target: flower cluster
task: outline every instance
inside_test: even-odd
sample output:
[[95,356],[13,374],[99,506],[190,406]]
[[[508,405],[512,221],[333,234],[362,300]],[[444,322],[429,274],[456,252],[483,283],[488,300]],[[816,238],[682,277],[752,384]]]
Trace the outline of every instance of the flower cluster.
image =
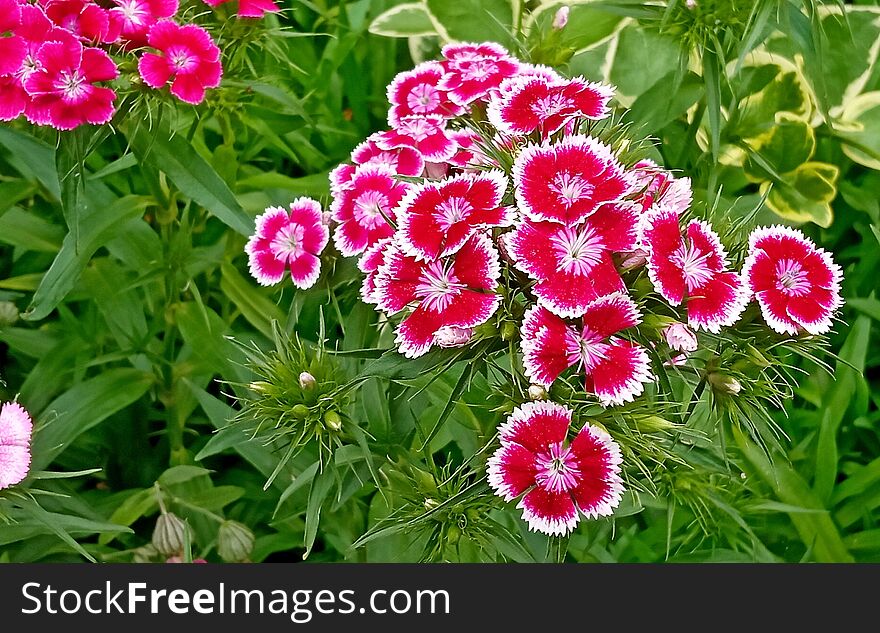
[[[544,394],[566,372],[578,377],[586,395],[607,408],[633,402],[655,380],[649,348],[664,340],[677,364],[700,348],[699,332],[711,337],[738,323],[754,298],[770,330],[789,336],[824,334],[840,304],[840,269],[798,230],[776,226],[753,231],[741,272],[735,270],[718,233],[708,221],[694,217],[690,179],[676,176],[648,160],[630,161],[601,130],[608,129],[614,88],[578,77],[566,79],[550,68],[520,62],[495,43],[445,45],[442,60],[426,62],[398,75],[388,88],[388,129],[371,135],[330,175],[332,238],[342,256],[356,256],[364,277],[360,296],[395,323],[397,349],[408,358],[420,357],[435,347],[461,346],[490,335],[482,326],[501,310],[499,322],[519,321],[522,373]],[[500,429],[501,447],[489,463],[489,482],[507,501],[524,494],[520,506],[530,527],[552,534],[568,534],[578,522],[579,512],[591,518],[611,514],[621,496],[620,449],[606,432],[587,425],[566,445],[572,411],[543,401],[518,408]],[[284,217],[271,223],[262,218],[248,247],[252,269],[262,284],[279,281],[287,260],[297,286],[309,286],[313,277],[294,270],[293,251],[320,255],[293,236]],[[664,326],[651,333],[643,317],[646,309],[664,314]]]
[[[115,113],[116,91],[108,84],[120,75],[119,64],[134,57],[142,83],[156,90],[168,86],[172,95],[189,104],[198,104],[204,100],[206,90],[219,85],[222,72],[219,49],[205,29],[194,24],[179,24],[173,20],[179,9],[179,0],[114,0],[103,5],[91,0],[39,0],[34,4],[21,0],[0,0],[0,120],[11,121],[23,115],[30,123],[68,131],[84,124],[103,124],[109,122]],[[261,17],[266,11],[278,11],[272,0],[241,0],[238,14],[243,17]]]

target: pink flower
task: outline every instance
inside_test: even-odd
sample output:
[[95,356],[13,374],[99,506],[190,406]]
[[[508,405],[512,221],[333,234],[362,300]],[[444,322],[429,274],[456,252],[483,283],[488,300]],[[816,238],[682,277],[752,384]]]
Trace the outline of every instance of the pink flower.
[[19,71],[27,53],[27,47],[23,38],[15,32],[21,26],[21,9],[17,0],[0,0],[0,75],[11,75]]
[[91,0],[49,0],[43,4],[47,16],[56,25],[87,41],[97,44],[113,43],[118,39],[120,33],[116,23],[112,20],[108,11]]
[[674,210],[660,208],[647,214],[643,234],[643,243],[648,251],[648,274],[656,290],[673,305],[679,305],[687,299],[688,324],[693,328],[718,333],[721,327],[733,325],[739,318],[748,302],[748,295],[737,273],[727,271],[726,253],[717,235],[705,221],[691,220],[682,236],[678,215]]
[[436,88],[445,71],[440,63],[431,61],[420,64],[411,70],[399,73],[387,88],[387,96],[391,106],[388,113],[388,124],[395,128],[402,117],[413,115],[438,115],[444,118],[450,118],[464,113],[464,108],[452,102],[446,92]]
[[459,105],[464,106],[487,97],[490,91],[498,88],[503,80],[518,73],[520,63],[510,56],[502,46],[491,42],[485,42],[481,44],[466,43],[446,44],[441,51],[445,59],[443,65],[445,72],[438,85],[439,89],[448,93],[451,100]]
[[631,299],[623,293],[615,293],[598,299],[590,304],[576,325],[571,325],[541,306],[536,306],[527,311],[521,328],[523,359],[526,374],[532,382],[548,388],[568,367],[577,366],[586,376],[586,390],[595,394],[603,405],[621,404],[631,401],[643,391],[644,384],[652,380],[647,352],[639,345],[615,336],[620,331],[636,326],[641,319],[638,309]]
[[384,151],[408,147],[417,150],[426,161],[435,162],[444,162],[448,160],[455,154],[456,144],[448,135],[446,129],[446,119],[437,115],[408,115],[400,118],[394,129],[379,133],[376,137],[376,145]]
[[532,289],[539,303],[559,316],[568,317],[579,317],[591,302],[601,296],[626,289],[612,259],[612,253],[632,250],[636,242],[637,215],[633,205],[626,203],[606,205],[577,226],[566,226],[550,222],[537,222],[527,219],[512,232],[506,235],[506,250],[513,260],[514,265],[538,282]]
[[749,237],[749,252],[742,271],[742,278],[749,291],[755,294],[765,320],[772,329],[783,334],[797,335],[802,330],[814,335],[823,334],[831,330],[833,313],[844,304],[840,295],[841,269],[824,249],[819,248],[799,230],[778,226],[757,228]]
[[157,21],[150,29],[147,38],[149,46],[159,50],[161,54],[145,53],[139,61],[138,68],[145,83],[152,88],[159,89],[171,81],[171,93],[182,101],[195,105],[201,103],[204,99],[206,89],[218,87],[222,73],[220,58],[220,51],[206,30],[193,24],[179,25],[169,20]]
[[474,328],[463,328],[452,326],[443,326],[434,334],[434,343],[443,348],[459,347],[468,344],[474,333]]
[[285,271],[289,269],[294,285],[301,289],[307,289],[314,285],[320,275],[320,255],[329,240],[329,230],[322,222],[322,210],[319,203],[309,198],[301,197],[290,203],[289,211],[279,207],[270,207],[256,219],[256,232],[248,241],[245,250],[249,256],[249,265],[252,276],[262,285],[272,285],[281,281]]
[[531,530],[564,537],[576,528],[582,514],[588,518],[611,516],[621,500],[624,489],[620,475],[621,455],[619,446],[604,430],[588,424],[584,425],[571,442],[566,442],[572,420],[572,411],[564,406],[548,401],[526,403],[517,408],[499,428],[500,447],[487,462],[488,482],[498,495],[508,502],[524,494],[517,507]]
[[570,6],[564,5],[558,9],[554,16],[552,23],[552,28],[555,30],[562,30],[567,25],[570,11]]
[[385,256],[394,242],[392,238],[384,238],[367,248],[358,260],[358,268],[364,275],[364,279],[362,283],[360,294],[363,301],[369,304],[377,304],[379,300],[375,295],[376,286],[375,281],[376,276],[380,267],[385,261]]
[[476,233],[453,255],[444,259],[427,262],[421,262],[404,254],[399,247],[392,245],[386,253],[384,262],[380,267],[375,280],[376,288],[373,295],[378,301],[378,308],[391,314],[400,312],[412,304],[414,308],[403,320],[397,329],[396,341],[402,354],[412,359],[427,353],[444,327],[472,328],[487,321],[498,308],[501,298],[495,292],[500,274],[498,254],[488,237]]
[[490,99],[487,114],[489,121],[504,133],[515,136],[525,135],[539,129],[545,137],[557,131],[571,121],[578,118],[601,119],[609,114],[608,103],[613,95],[613,88],[603,84],[588,82],[581,77],[554,81],[538,75],[528,76],[515,76],[505,80],[499,93]]
[[483,139],[479,134],[470,130],[465,129],[450,131],[448,135],[456,144],[458,148],[449,160],[449,165],[463,169],[473,168],[483,166],[497,166],[482,150],[481,146]]
[[689,178],[676,179],[671,173],[660,168],[652,160],[642,160],[634,166],[632,173],[635,178],[635,190],[639,192],[636,201],[645,213],[653,208],[662,208],[674,211],[679,215],[683,213],[689,208],[692,201],[691,182]]
[[631,179],[617,160],[608,146],[593,138],[574,134],[556,143],[545,143],[541,146],[531,145],[524,148],[513,164],[513,176],[516,198],[520,210],[530,218],[537,221],[549,221],[569,226],[579,223],[592,214],[602,205],[618,200],[631,190]]
[[[357,165],[366,164],[383,165],[400,176],[418,176],[422,174],[425,164],[423,157],[415,148],[404,146],[386,150],[380,148],[377,142],[380,138],[381,133],[375,133],[354,148],[351,154],[352,161]],[[348,179],[353,173],[353,167],[348,174]]]
[[17,484],[24,480],[28,474],[31,460],[30,443],[33,426],[31,418],[25,409],[15,402],[3,403],[0,412],[0,490]]
[[177,11],[179,5],[178,0],[113,0],[116,6],[110,9],[111,16],[121,22],[121,37],[130,44],[136,46],[143,46],[147,44],[149,29],[159,20],[173,17]]
[[[271,0],[239,0],[237,16],[244,18],[262,18],[267,13],[279,12],[279,7]],[[215,7],[230,0],[203,0],[210,6]]]
[[107,123],[113,116],[115,109],[113,103],[116,95],[113,90],[95,85],[96,83],[112,80],[118,75],[117,67],[103,50],[83,47],[78,41],[48,42],[40,47],[35,57],[38,68],[23,78],[23,87],[33,101],[25,112],[31,122],[43,125],[50,125],[61,130],[71,130],[84,123],[99,124]]
[[685,324],[676,322],[664,328],[662,332],[668,346],[675,351],[684,352],[691,352],[696,351],[698,347],[698,343],[696,335]]
[[341,254],[346,257],[360,254],[381,239],[391,237],[395,231],[391,224],[395,208],[411,186],[396,179],[394,173],[382,166],[367,164],[357,167],[348,182],[335,193],[331,206],[334,220],[339,223],[333,235],[334,241]]
[[455,253],[477,229],[487,227],[510,226],[515,218],[515,212],[511,207],[502,206],[501,202],[508,185],[508,180],[500,170],[473,174],[463,174],[437,182],[426,182],[413,188],[402,200],[397,211],[398,229],[397,240],[407,254],[423,260],[432,260]]

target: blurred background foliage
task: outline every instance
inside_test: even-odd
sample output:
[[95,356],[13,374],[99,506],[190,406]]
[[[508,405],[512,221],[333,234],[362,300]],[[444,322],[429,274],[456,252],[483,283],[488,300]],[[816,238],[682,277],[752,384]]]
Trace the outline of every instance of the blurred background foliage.
[[[168,509],[188,522],[190,555],[219,561],[219,528],[235,520],[256,533],[251,561],[334,560],[559,560],[558,544],[528,531],[512,512],[499,512],[469,457],[490,438],[510,403],[486,369],[449,354],[411,361],[369,350],[392,346],[374,311],[360,302],[354,262],[339,260],[309,292],[260,288],[248,278],[243,248],[253,217],[265,207],[307,194],[329,203],[327,175],[366,135],[385,126],[385,87],[397,72],[436,55],[445,40],[496,40],[521,58],[615,84],[633,135],[653,137],[656,161],[693,177],[697,204],[721,218],[742,219],[763,202],[757,222],[797,224],[844,266],[846,306],[832,338],[828,372],[817,363],[800,363],[801,386],[775,415],[784,449],[765,453],[730,427],[724,468],[741,474],[738,485],[670,470],[660,494],[630,493],[612,521],[584,522],[570,539],[566,561],[880,561],[880,349],[877,269],[880,262],[880,13],[878,2],[821,2],[817,0],[575,1],[466,0],[295,2],[262,22],[209,24],[224,50],[225,80],[203,109],[186,109],[137,95],[124,105],[112,128],[89,128],[62,135],[18,125],[0,128],[0,401],[18,397],[37,419],[34,472],[20,497],[0,497],[0,561],[160,560],[148,546],[158,515]],[[710,389],[692,408],[696,427],[717,403]],[[561,5],[571,5],[567,26],[554,30],[552,20]],[[298,384],[302,370],[316,376],[316,386]],[[54,479],[46,469],[81,475]],[[259,415],[241,417],[241,404]],[[429,370],[448,366],[438,379]]]

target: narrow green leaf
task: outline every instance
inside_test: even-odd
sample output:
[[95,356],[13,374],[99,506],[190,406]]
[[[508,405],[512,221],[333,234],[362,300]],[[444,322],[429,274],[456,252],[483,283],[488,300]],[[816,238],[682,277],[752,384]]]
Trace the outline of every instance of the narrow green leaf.
[[54,148],[27,134],[4,126],[0,126],[0,144],[9,151],[8,161],[23,175],[35,178],[50,194],[56,200],[60,200],[61,196],[60,185],[56,169]]
[[328,468],[323,472],[317,475],[312,483],[306,511],[304,543],[305,551],[303,555],[303,559],[307,558],[310,554],[316,538],[322,507],[335,482],[335,469]]

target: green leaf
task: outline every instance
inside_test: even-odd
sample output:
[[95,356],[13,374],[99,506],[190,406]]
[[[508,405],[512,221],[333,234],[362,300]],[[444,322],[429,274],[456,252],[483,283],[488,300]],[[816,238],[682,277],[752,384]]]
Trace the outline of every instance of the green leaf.
[[722,124],[721,103],[721,65],[716,54],[709,50],[704,50],[702,62],[702,73],[706,91],[706,114],[708,121],[711,152],[714,160],[717,161],[720,149],[720,141]]
[[776,69],[777,74],[763,89],[746,97],[740,104],[738,115],[732,134],[742,138],[750,138],[759,136],[773,130],[779,124],[777,113],[786,112],[791,118],[801,120],[808,124],[812,111],[812,102],[807,88],[800,74],[793,70],[786,71],[780,66],[769,64],[767,66]]
[[7,159],[23,176],[35,178],[46,189],[55,200],[61,200],[61,190],[55,163],[55,152],[52,147],[25,133],[0,125],[0,143],[9,153]]
[[843,140],[843,150],[846,155],[857,163],[876,170],[880,170],[880,91],[874,91],[859,95],[846,103],[840,115],[840,122],[836,125],[835,130],[838,137]]
[[437,29],[445,39],[470,42],[495,41],[509,48],[515,44],[512,34],[513,26],[513,13],[511,3],[507,0],[457,0],[453,2],[446,0],[426,0],[426,4],[437,25]]
[[669,123],[681,116],[694,104],[702,98],[705,89],[702,81],[692,73],[688,73],[676,90],[672,91],[670,87],[674,85],[677,71],[671,71],[653,86],[637,98],[626,115],[627,119],[631,120],[647,133],[656,133]]
[[600,6],[592,6],[592,0],[559,0],[540,4],[526,19],[526,27],[530,35],[536,30],[542,33],[550,32],[556,12],[563,6],[569,6],[569,17],[565,28],[558,32],[558,37],[555,41],[558,47],[570,49],[576,52],[581,51],[599,42],[612,34],[622,20],[622,16],[606,11]]
[[39,320],[47,316],[64,298],[74,286],[91,258],[98,249],[116,236],[119,224],[140,216],[149,202],[148,198],[137,196],[127,196],[106,207],[91,207],[82,219],[82,229],[77,247],[76,238],[71,232],[65,237],[60,251],[41,281],[27,310],[22,314],[22,318],[29,320]]
[[10,245],[33,251],[55,253],[61,248],[64,232],[62,228],[18,207],[14,207],[0,217],[0,241]]
[[651,30],[639,28],[635,25],[628,25],[620,31],[607,79],[618,88],[616,98],[624,107],[630,105],[636,97],[643,94],[671,71],[679,67],[680,54],[678,42],[674,39]]
[[369,32],[378,35],[388,37],[412,37],[434,35],[436,31],[430,15],[425,5],[420,2],[411,2],[397,5],[377,16],[369,26]]
[[246,236],[252,235],[254,228],[253,221],[244,210],[225,182],[183,136],[179,134],[172,135],[167,126],[159,123],[153,131],[142,125],[138,125],[128,136],[132,149],[138,158],[139,162],[148,164],[165,173],[180,191],[202,206],[210,213],[239,233]]
[[223,263],[221,270],[221,277],[220,286],[221,290],[236,306],[240,310],[243,317],[267,338],[271,339],[273,335],[271,321],[283,322],[284,314],[275,302],[271,300],[255,286],[255,284],[243,278],[231,264]]
[[34,436],[32,469],[43,470],[54,458],[68,447],[80,435],[141,398],[154,383],[154,375],[139,370],[128,368],[107,369],[100,375],[77,384],[51,402],[39,416],[38,421],[41,428]]
[[[129,526],[142,517],[156,511],[158,507],[156,492],[153,487],[137,491],[126,498],[114,511],[110,517],[110,522],[123,526]],[[99,536],[99,544],[105,546],[114,540],[117,535],[112,533],[107,533]]]
[[312,483],[306,510],[304,543],[305,551],[303,555],[303,559],[307,558],[310,554],[315,541],[320,520],[321,509],[335,482],[335,470],[328,468],[316,476]]
[[798,167],[795,171],[784,175],[782,181],[775,183],[771,189],[769,183],[762,183],[760,191],[763,195],[768,191],[766,203],[769,208],[782,217],[797,222],[813,222],[822,227],[829,227],[833,219],[833,212],[831,204],[837,193],[836,182],[839,175],[838,167],[826,163],[806,162]]

